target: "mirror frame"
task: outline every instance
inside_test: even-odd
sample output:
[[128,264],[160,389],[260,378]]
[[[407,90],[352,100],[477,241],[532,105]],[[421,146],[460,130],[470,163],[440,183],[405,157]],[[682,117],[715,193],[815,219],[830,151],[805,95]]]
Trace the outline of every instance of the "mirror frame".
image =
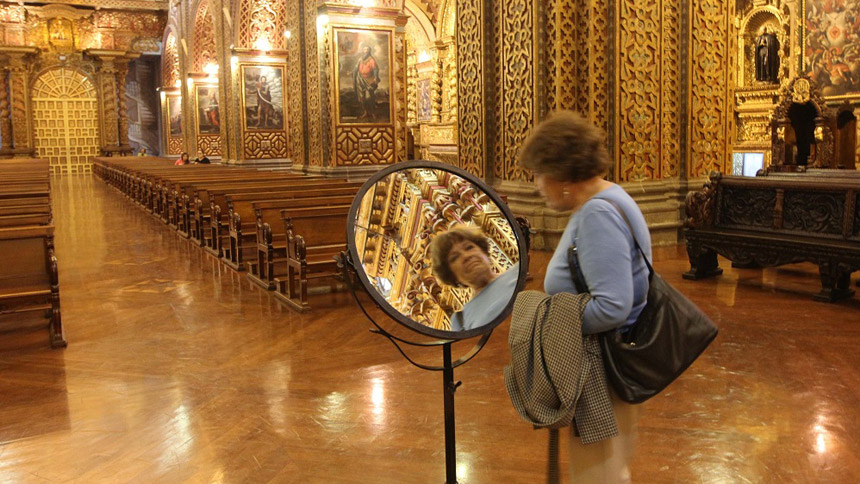
[[[423,335],[448,340],[462,340],[489,333],[510,315],[517,295],[525,288],[529,260],[525,237],[519,224],[509,208],[486,182],[460,168],[445,163],[423,160],[410,160],[389,166],[381,170],[368,179],[356,195],[348,215],[347,237],[348,249],[353,262],[355,272],[367,292],[378,306],[390,317],[401,324]],[[422,168],[442,170],[457,175],[485,192],[496,205],[511,225],[516,238],[519,252],[519,273],[516,287],[510,301],[500,315],[485,325],[470,330],[455,332],[438,330],[424,325],[406,316],[392,306],[388,302],[371,283],[366,273],[359,263],[361,259],[357,251],[355,221],[363,199],[368,190],[385,177],[402,170]]]

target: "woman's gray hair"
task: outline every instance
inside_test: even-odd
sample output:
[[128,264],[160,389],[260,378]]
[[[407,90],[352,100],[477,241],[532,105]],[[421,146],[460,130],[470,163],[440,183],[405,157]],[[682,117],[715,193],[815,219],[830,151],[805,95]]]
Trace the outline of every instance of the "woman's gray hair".
[[605,146],[604,132],[577,113],[570,111],[556,111],[536,126],[521,148],[518,163],[522,167],[544,175],[557,181],[578,182],[604,175],[610,166],[609,156]]

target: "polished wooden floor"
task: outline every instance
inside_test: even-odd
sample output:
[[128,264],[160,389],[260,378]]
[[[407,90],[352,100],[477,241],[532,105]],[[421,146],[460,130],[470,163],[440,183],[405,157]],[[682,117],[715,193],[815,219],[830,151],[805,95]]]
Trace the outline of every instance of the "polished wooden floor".
[[[301,315],[278,305],[272,297],[177,235],[97,179],[81,176],[55,179],[53,187],[63,314],[69,348],[49,350],[46,329],[39,327],[0,333],[0,483],[181,483],[444,483],[441,375],[412,368],[385,339],[368,332],[369,325],[346,294],[316,297],[314,311]],[[858,483],[860,474],[860,296],[834,305],[811,301],[820,283],[811,264],[764,270],[727,270],[721,278],[697,282],[683,281],[679,274],[687,268],[681,248],[658,250],[657,270],[710,313],[721,328],[720,337],[703,357],[665,393],[644,404],[633,476],[637,483]],[[536,483],[544,480],[546,432],[533,431],[516,417],[503,387],[503,368],[508,362],[507,323],[496,331],[481,355],[455,373],[464,382],[457,394],[458,469],[461,483]],[[539,286],[547,254],[535,254],[531,270]],[[439,361],[436,351],[418,356],[429,362]]]

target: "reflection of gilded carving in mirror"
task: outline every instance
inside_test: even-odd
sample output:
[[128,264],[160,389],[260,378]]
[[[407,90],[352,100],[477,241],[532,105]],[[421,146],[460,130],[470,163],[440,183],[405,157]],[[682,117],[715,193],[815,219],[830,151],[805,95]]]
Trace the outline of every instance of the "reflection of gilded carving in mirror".
[[439,330],[450,330],[450,315],[460,310],[472,297],[472,290],[464,287],[451,287],[437,281],[432,272],[428,250],[432,236],[457,225],[471,225],[480,228],[488,239],[493,270],[500,275],[519,261],[517,243],[514,233],[501,212],[484,193],[460,177],[441,170],[414,169],[393,174],[376,183],[363,197],[357,217],[356,244],[361,263],[370,281],[394,308],[420,323]]

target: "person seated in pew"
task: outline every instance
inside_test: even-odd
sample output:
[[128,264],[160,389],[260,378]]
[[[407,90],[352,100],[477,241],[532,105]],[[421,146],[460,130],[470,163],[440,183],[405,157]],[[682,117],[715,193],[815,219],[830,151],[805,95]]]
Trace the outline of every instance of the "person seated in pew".
[[437,278],[445,284],[453,286],[467,286],[472,288],[473,296],[461,310],[451,315],[451,331],[463,331],[478,328],[493,321],[504,309],[510,301],[516,288],[519,271],[517,263],[502,274],[495,274],[490,256],[488,239],[478,228],[461,226],[452,228],[434,237],[429,248],[432,269]]
[[189,156],[187,152],[183,152],[174,164],[174,166],[177,166],[189,164]]
[[147,152],[146,147],[141,147],[139,151],[137,156],[147,156]]
[[193,162],[193,164],[210,164],[210,159],[203,154],[202,152],[198,152],[196,158]]

